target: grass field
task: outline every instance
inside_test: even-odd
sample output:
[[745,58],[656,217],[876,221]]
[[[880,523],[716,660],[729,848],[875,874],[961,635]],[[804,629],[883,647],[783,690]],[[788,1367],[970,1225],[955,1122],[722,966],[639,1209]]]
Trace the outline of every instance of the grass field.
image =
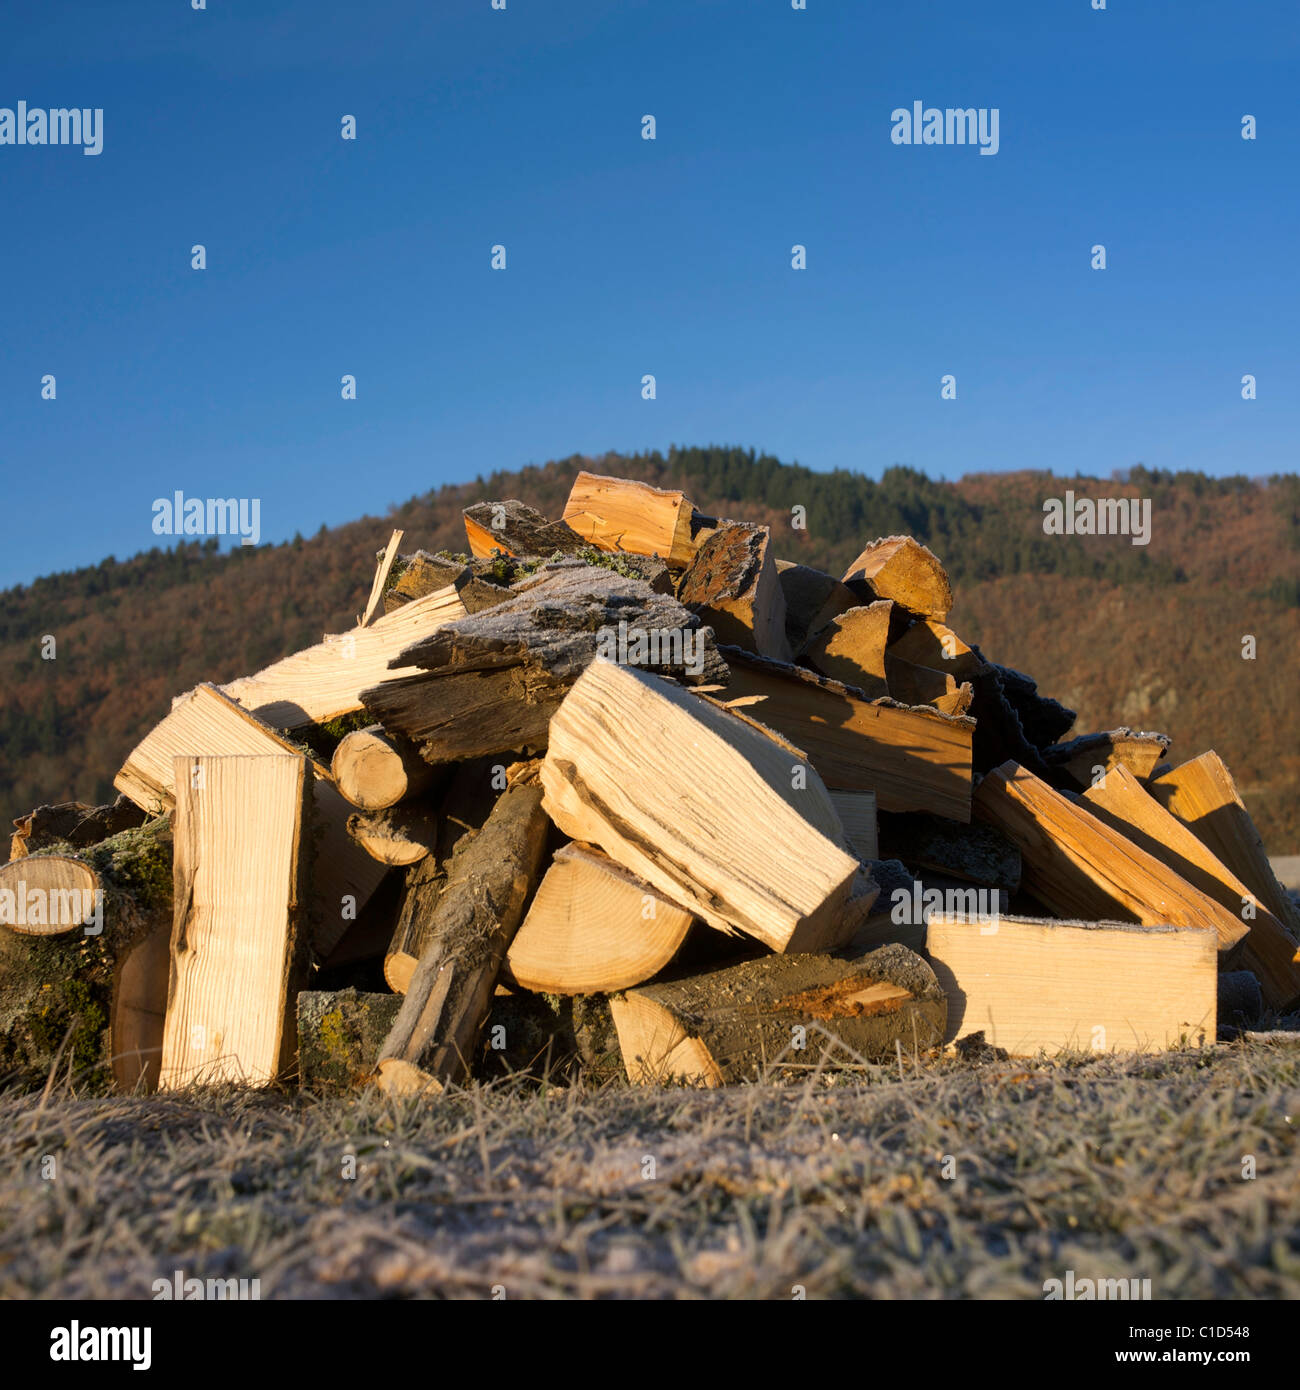
[[719,1092],[547,1086],[519,1077],[401,1106],[373,1094],[337,1099],[229,1092],[88,1101],[55,1093],[0,1099],[0,1298],[150,1298],[155,1279],[257,1277],[262,1299],[353,1296],[749,1298],[1039,1298],[1051,1277],[1151,1279],[1151,1297],[1300,1298],[1300,1043],[1239,1042],[1169,1055],[976,1062],[954,1058],[833,1075],[817,1072]]

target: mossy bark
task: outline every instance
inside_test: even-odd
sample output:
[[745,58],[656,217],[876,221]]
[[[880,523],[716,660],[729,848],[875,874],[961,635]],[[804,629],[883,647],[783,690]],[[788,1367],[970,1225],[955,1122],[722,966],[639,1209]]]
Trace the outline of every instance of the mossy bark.
[[[99,875],[103,890],[102,924],[54,937],[34,937],[0,927],[0,1085],[28,1089],[43,1086],[57,1062],[57,1076],[72,1075],[79,1087],[98,1093],[132,1084],[158,1062],[141,1043],[141,1026],[148,1034],[146,998],[157,993],[156,961],[164,957],[172,920],[172,849],[170,819],[163,817],[82,850],[58,841],[37,853],[59,853],[83,860]],[[118,987],[127,972],[133,984],[129,1010]],[[161,1047],[161,1013],[159,1009],[157,1044]],[[165,1004],[166,978],[163,974],[161,1004]],[[130,1056],[124,1055],[128,1031]]]
[[318,1093],[348,1090],[363,1084],[374,1069],[381,1046],[392,1026],[403,1001],[401,994],[361,993],[351,988],[332,993],[304,990],[297,997],[299,1079],[302,1090]]

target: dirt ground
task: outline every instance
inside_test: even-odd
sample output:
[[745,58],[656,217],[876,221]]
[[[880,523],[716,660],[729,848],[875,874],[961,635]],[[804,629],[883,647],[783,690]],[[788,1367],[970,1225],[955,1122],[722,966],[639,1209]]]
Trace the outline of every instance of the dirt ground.
[[557,1087],[518,1077],[401,1105],[371,1093],[330,1100],[275,1094],[200,1093],[90,1101],[63,1094],[0,1097],[0,1298],[151,1298],[155,1279],[256,1277],[262,1299],[379,1297],[526,1298],[1040,1298],[1051,1277],[1151,1279],[1153,1297],[1300,1298],[1300,1043],[1229,1042],[1201,1052],[1028,1061],[917,1060],[835,1076],[813,1070],[764,1084],[715,1090]]

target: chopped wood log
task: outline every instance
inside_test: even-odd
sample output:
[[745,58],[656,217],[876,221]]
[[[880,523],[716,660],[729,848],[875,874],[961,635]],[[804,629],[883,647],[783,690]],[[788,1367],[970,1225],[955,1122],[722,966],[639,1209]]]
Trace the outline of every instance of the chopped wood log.
[[363,993],[351,988],[336,992],[302,991],[297,996],[298,1077],[301,1090],[317,1094],[335,1093],[359,1087],[371,1078],[382,1046],[395,1021],[402,1002],[401,996],[378,993]]
[[1008,764],[987,774],[977,789],[972,803],[979,818],[992,824],[1014,841],[1021,851],[1024,887],[1053,913],[1088,921],[1127,920],[1144,924],[1215,928],[1221,952],[1228,958],[1246,936],[1246,924],[1124,836],[1023,768]]
[[855,854],[862,860],[878,860],[877,810],[875,793],[868,791],[854,791],[830,790],[829,794],[843,827],[847,841]]
[[1297,949],[1282,923],[1260,902],[1256,895],[1229,870],[1194,833],[1161,805],[1130,769],[1121,764],[1107,772],[1103,780],[1084,793],[1083,799],[1094,814],[1242,920],[1249,929],[1240,952],[1240,965],[1256,974],[1269,1005],[1281,1014],[1300,1002],[1300,965],[1297,961]]
[[908,708],[887,700],[870,701],[857,689],[798,668],[757,659],[731,647],[722,649],[730,668],[726,698],[761,697],[744,707],[753,718],[782,734],[805,752],[827,786],[839,790],[873,790],[880,811],[927,811],[965,822],[970,816],[971,750],[975,724],[971,718],[947,716],[926,707]]
[[580,678],[552,720],[549,752],[541,770],[548,812],[566,835],[598,846],[666,896],[720,929],[744,932],[779,951],[828,949],[843,939],[843,915],[860,865],[847,849],[837,813],[819,777],[801,756],[729,713],[656,676],[598,660]]
[[[285,753],[300,755],[302,750],[271,730],[212,685],[202,685],[175,701],[171,711],[134,749],[113,782],[116,788],[152,815],[173,809],[175,803],[173,759],[179,754],[264,756]],[[312,762],[315,837],[311,877],[312,941],[322,958],[328,955],[382,880],[386,870],[349,837],[346,826],[352,806],[341,796],[325,766]]]
[[455,855],[484,825],[506,785],[501,779],[501,768],[487,758],[457,766],[439,812],[437,841],[433,853],[408,870],[384,962],[384,979],[395,993],[405,993],[428,940],[434,921],[434,912],[446,882]]
[[1217,985],[1217,1016],[1219,1023],[1238,1026],[1251,1023],[1264,1013],[1264,997],[1259,980],[1251,970],[1220,972]]
[[352,813],[347,822],[348,833],[373,859],[387,866],[408,867],[421,861],[433,851],[437,836],[437,816],[428,806],[418,803],[407,804],[378,811]]
[[365,810],[383,810],[431,791],[438,778],[439,772],[419,756],[418,749],[407,740],[390,734],[378,724],[345,735],[336,748],[331,763],[331,773],[341,794],[353,805]]
[[668,965],[679,950],[694,920],[691,912],[677,905],[593,847],[571,843],[557,850],[525,917],[506,954],[502,977],[505,984],[537,992],[564,995],[607,993],[645,982]]
[[388,578],[397,559],[399,546],[405,533],[401,530],[394,530],[385,549],[378,553],[376,571],[366,606],[358,621],[361,627],[370,626],[377,616],[379,605],[388,582]]
[[917,665],[947,672],[958,682],[972,681],[986,670],[986,662],[949,627],[936,619],[923,618],[917,620],[889,645],[889,654]]
[[944,621],[953,604],[951,587],[946,572],[937,557],[927,548],[910,537],[895,536],[876,540],[866,547],[845,573],[843,582],[866,602],[889,598],[916,616]]
[[498,553],[513,557],[528,556],[548,556],[557,552],[574,553],[589,544],[564,521],[552,522],[535,509],[520,501],[513,500],[478,503],[464,509],[464,521],[471,552],[475,557],[486,558]]
[[113,804],[95,807],[79,802],[44,805],[13,821],[14,829],[9,857],[14,860],[61,843],[77,848],[84,848],[144,823],[147,818],[145,813],[124,797],[119,796]]
[[911,908],[916,892],[914,875],[898,860],[874,860],[864,862],[864,867],[879,886],[879,893],[869,913],[856,927],[840,954],[851,954],[893,943],[901,944],[911,950],[921,952],[925,945],[925,921],[923,913],[912,913]]
[[839,614],[810,638],[803,651],[803,657],[825,676],[858,689],[871,699],[889,696],[891,692],[887,681],[885,659],[894,609],[892,601],[882,600],[866,605],[853,607]]
[[811,955],[769,956],[698,976],[643,986],[610,1001],[629,1081],[643,1085],[678,1079],[711,1087],[760,1078],[771,1066],[851,1065],[893,1059],[900,1044],[911,1053],[939,1045],[946,1027],[946,1000],[929,966],[916,954],[895,944],[851,958]]
[[97,900],[102,921],[102,889],[97,875],[83,860],[50,854],[25,857],[0,867],[0,925],[23,935],[46,937],[81,932],[86,925],[95,925]]
[[772,554],[769,528],[730,521],[720,526],[699,548],[682,577],[677,592],[680,603],[712,627],[719,640],[784,662],[793,658],[785,633],[786,615],[784,595]]
[[622,551],[658,556],[673,568],[688,565],[696,550],[694,505],[681,492],[658,489],[639,482],[582,472],[577,475],[563,513],[563,520],[588,543],[603,551]]
[[410,1068],[437,1085],[463,1080],[475,1055],[480,1029],[488,1014],[501,963],[523,916],[529,894],[537,881],[548,831],[540,787],[521,780],[504,792],[479,834],[458,857],[436,906],[428,942],[408,986],[401,1009],[380,1053],[378,1082],[386,1090],[404,1091],[410,1085]]
[[1135,732],[1126,728],[1080,736],[1066,743],[1053,745],[1042,751],[1050,778],[1057,786],[1084,791],[1104,773],[1119,765],[1128,766],[1138,777],[1146,779],[1163,759],[1171,743],[1167,735],[1151,732]]
[[261,671],[221,687],[223,692],[269,726],[291,730],[361,710],[360,691],[414,674],[392,662],[401,650],[468,612],[454,588],[448,588],[409,603],[362,628],[344,634],[329,636],[321,643],[279,661]]
[[988,824],[961,824],[936,816],[918,813],[906,814],[890,813],[879,817],[880,854],[887,859],[898,859],[913,869],[928,869],[984,886],[999,888],[1013,895],[1019,891],[1022,871],[1020,851],[1006,835]]
[[308,962],[300,917],[303,888],[302,846],[309,829],[311,782],[308,758],[279,754],[259,757],[177,756],[173,765],[177,796],[175,819],[175,899],[171,975],[163,1040],[161,1087],[231,1081],[265,1086],[282,1074],[293,1059],[295,1031],[292,1011]]
[[[916,665],[903,659],[885,654],[885,666],[890,696],[898,702],[912,706],[932,704],[937,708],[942,700],[951,706],[961,702],[958,696],[959,686],[953,676],[943,671]],[[966,684],[968,696],[971,688]]]
[[1300,910],[1275,877],[1259,835],[1230,772],[1217,753],[1210,750],[1151,781],[1149,789],[1159,802],[1198,837],[1231,872],[1295,935],[1300,934]]
[[[95,880],[93,912],[85,914],[85,899],[69,905],[88,920],[76,931],[39,935],[8,925],[0,926],[0,1069],[7,1081],[26,1087],[42,1086],[51,1075],[73,1074],[79,1088],[89,1092],[152,1086],[157,1077],[167,985],[167,950],[171,928],[171,840],[169,819],[161,818],[77,852],[76,859]],[[47,862],[40,853],[9,866],[3,874],[17,913],[15,874],[34,884],[33,867]],[[58,912],[47,903],[43,914],[47,921]],[[161,976],[156,969],[160,946]]]
[[483,1044],[475,1071],[485,1077],[526,1072],[543,1079],[576,1080],[580,1077],[597,1084],[623,1079],[624,1070],[608,1001],[601,995],[586,996],[540,995],[525,991],[497,993],[483,1032]]
[[974,922],[932,914],[927,929],[927,954],[949,1001],[948,1039],[983,1031],[987,1043],[1017,1056],[1066,1050],[1135,1051],[1213,1044],[1216,1034],[1216,944],[1214,931],[1204,927],[1145,926],[1103,921],[1067,921],[1002,918],[995,922]]
[[496,579],[491,565],[479,562],[468,562],[443,554],[430,554],[422,550],[403,558],[401,572],[391,582],[384,595],[385,612],[389,613],[406,604],[450,587],[454,588],[468,614],[478,612],[510,597],[510,590],[507,584]]
[[807,641],[841,613],[858,605],[858,597],[841,582],[830,575],[807,566],[777,559],[775,563],[786,606],[786,635],[791,651],[796,654],[802,651]]
[[644,581],[570,559],[546,567],[530,587],[492,610],[455,622],[402,652],[400,662],[423,668],[422,673],[362,692],[366,708],[391,732],[399,733],[418,745],[423,758],[430,763],[461,761],[484,755],[544,751],[551,718],[582,671],[600,654],[675,676],[695,685],[724,681],[727,669],[708,630],[673,598],[655,593]]

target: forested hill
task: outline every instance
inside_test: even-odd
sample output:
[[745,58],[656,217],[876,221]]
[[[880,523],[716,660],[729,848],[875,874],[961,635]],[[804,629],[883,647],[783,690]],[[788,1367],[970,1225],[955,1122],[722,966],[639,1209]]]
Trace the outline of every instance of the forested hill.
[[[374,555],[395,525],[406,529],[405,549],[465,549],[461,509],[472,502],[516,497],[558,518],[575,472],[584,468],[684,489],[703,512],[769,524],[780,555],[839,573],[871,537],[913,534],[941,556],[955,584],[954,627],[993,658],[1035,675],[1042,690],[1080,711],[1076,732],[1126,725],[1169,732],[1175,762],[1214,746],[1233,769],[1272,853],[1300,852],[1300,716],[1295,698],[1300,654],[1300,478],[1290,475],[1265,481],[1134,470],[1111,479],[1060,478],[1039,472],[973,475],[949,484],[897,467],[874,479],[844,471],[821,473],[738,448],[670,449],[667,455],[575,457],[421,494],[392,512],[282,544],[220,553],[211,539],[48,577],[0,594],[0,656],[6,676],[0,701],[0,813],[7,819],[45,801],[110,799],[112,776],[135,741],[168,710],[173,695],[205,680],[224,682],[355,623],[373,575]],[[1151,543],[1135,546],[1127,536],[1045,535],[1043,499],[1064,497],[1150,499]],[[45,637],[55,638],[55,659],[41,657]],[[1255,638],[1255,658],[1242,657],[1245,637]]]

